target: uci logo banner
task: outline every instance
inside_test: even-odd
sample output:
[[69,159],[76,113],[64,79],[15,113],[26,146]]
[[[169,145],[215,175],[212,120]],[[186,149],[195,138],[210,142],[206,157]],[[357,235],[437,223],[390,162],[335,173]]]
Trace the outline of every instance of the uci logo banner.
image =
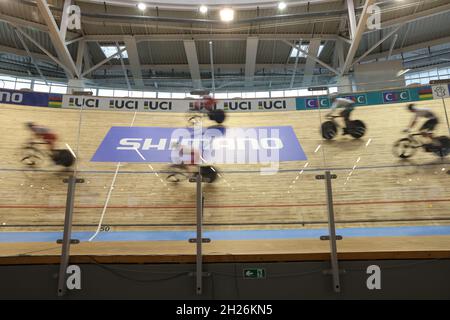
[[384,103],[390,103],[401,102],[410,101],[410,96],[408,91],[407,90],[403,90],[401,91],[393,91],[383,92],[382,94]]
[[275,127],[236,128],[205,128],[201,129],[185,128],[137,127],[111,127],[109,131],[98,148],[91,161],[96,162],[154,162],[171,163],[182,155],[180,149],[185,150],[185,153],[198,153],[204,161],[210,164],[253,163],[265,163],[270,162],[307,160],[306,156],[291,126],[277,126]]

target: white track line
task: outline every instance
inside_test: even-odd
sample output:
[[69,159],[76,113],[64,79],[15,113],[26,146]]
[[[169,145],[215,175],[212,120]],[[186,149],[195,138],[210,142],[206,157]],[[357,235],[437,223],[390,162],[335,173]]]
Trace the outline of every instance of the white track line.
[[[91,242],[98,234],[102,226],[103,221],[109,202],[115,183],[119,170],[121,163],[120,161],[116,166],[116,170],[107,196],[102,212],[98,226],[96,231],[92,237],[87,241]],[[131,128],[134,124],[136,116],[136,112],[135,111],[132,122],[130,126]]]
[[70,146],[70,145],[66,143],[66,146],[76,160],[77,157],[76,154],[74,152]]
[[100,231],[106,210],[108,206],[109,201],[112,193],[117,175],[119,170],[120,162],[119,162],[116,168],[116,170],[112,181],[111,186],[109,190],[101,216],[97,229],[93,236],[87,240],[90,242],[97,236]]

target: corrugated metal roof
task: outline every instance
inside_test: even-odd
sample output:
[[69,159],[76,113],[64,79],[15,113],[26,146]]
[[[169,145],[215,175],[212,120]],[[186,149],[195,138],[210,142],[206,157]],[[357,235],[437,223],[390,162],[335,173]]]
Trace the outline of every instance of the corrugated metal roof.
[[[213,60],[215,64],[245,64],[246,46],[246,40],[231,40],[229,41],[212,41],[213,55]],[[196,41],[196,46],[197,50],[198,60],[200,64],[210,64],[209,41]]]
[[288,57],[291,51],[291,47],[281,41],[261,40],[259,42],[256,62],[260,64],[281,64],[286,63]]
[[187,64],[187,59],[185,51],[183,41],[154,41],[150,42],[146,41],[147,42],[141,42],[137,44],[140,60],[142,64]]

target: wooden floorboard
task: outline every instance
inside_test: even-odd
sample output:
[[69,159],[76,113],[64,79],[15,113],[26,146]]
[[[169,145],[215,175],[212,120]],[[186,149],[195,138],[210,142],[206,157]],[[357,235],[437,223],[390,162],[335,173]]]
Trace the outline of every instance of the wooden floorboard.
[[[204,263],[231,262],[260,262],[307,261],[330,260],[329,242],[313,239],[264,239],[262,240],[224,240],[214,241],[203,245]],[[153,241],[151,242],[86,242],[71,246],[71,263],[195,263],[195,245],[184,241]],[[450,236],[412,236],[410,237],[380,237],[374,238],[368,237],[348,238],[338,241],[338,259],[343,260],[413,259],[450,259]],[[56,264],[60,262],[61,246],[54,243],[0,243],[0,264]]]

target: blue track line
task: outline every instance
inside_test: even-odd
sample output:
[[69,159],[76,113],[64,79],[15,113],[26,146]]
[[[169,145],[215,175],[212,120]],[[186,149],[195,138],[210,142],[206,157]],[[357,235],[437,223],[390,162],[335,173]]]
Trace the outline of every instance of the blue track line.
[[[284,230],[251,230],[229,231],[204,231],[204,237],[213,240],[239,240],[284,239],[318,239],[320,236],[328,234],[328,229],[288,229]],[[381,237],[404,236],[427,236],[450,235],[450,225],[446,226],[412,226],[390,227],[352,228],[337,228],[336,233],[344,237]],[[196,236],[195,231],[129,231],[123,232],[121,231],[102,232],[95,238],[94,242],[104,242],[149,241],[185,241]],[[56,239],[62,239],[62,232],[0,232],[0,243],[29,242],[52,242],[56,243]],[[94,232],[72,232],[72,238],[85,242],[92,236]]]

